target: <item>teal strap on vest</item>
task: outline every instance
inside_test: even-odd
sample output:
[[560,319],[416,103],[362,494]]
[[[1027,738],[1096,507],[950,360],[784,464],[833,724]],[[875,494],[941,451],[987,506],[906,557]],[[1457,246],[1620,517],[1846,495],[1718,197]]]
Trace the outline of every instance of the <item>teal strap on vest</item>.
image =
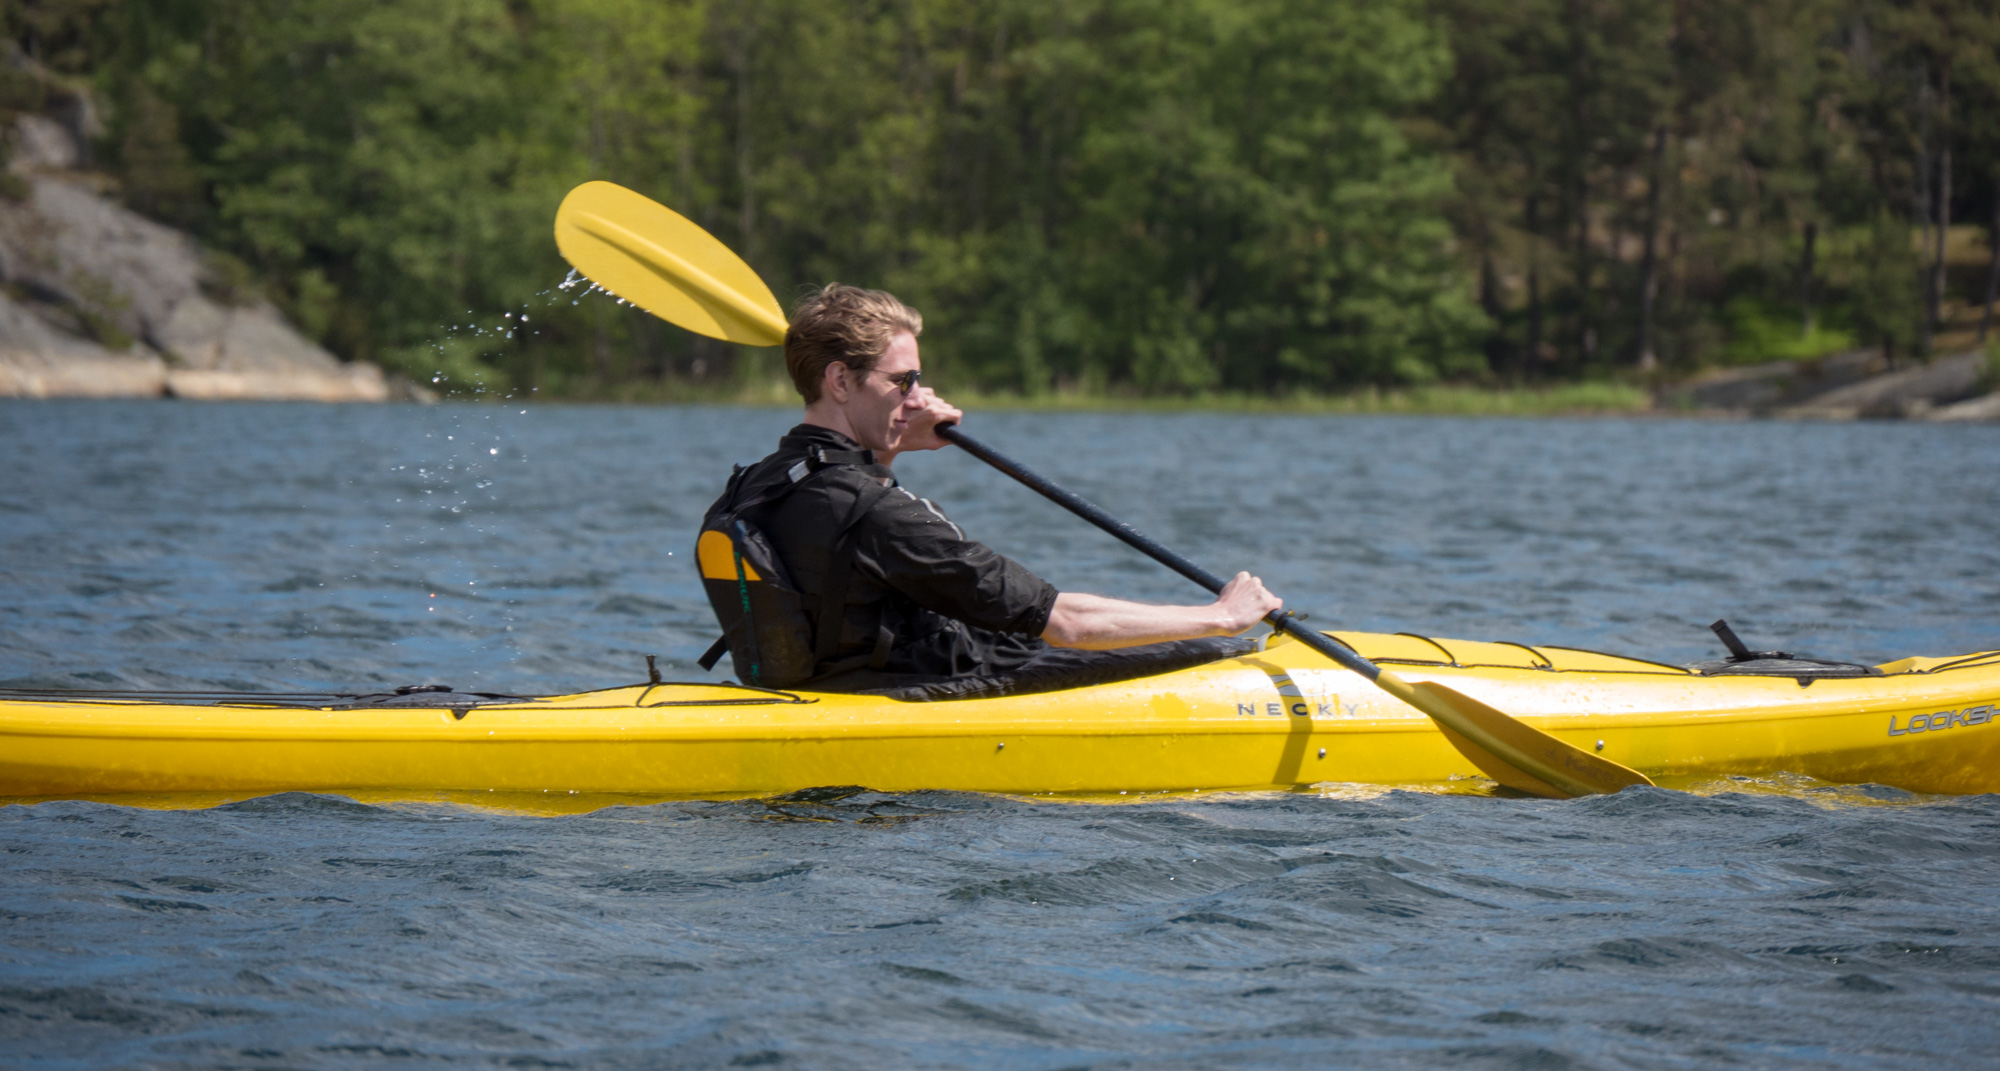
[[[752,613],[751,604],[748,588],[747,573],[743,560],[740,541],[732,540],[732,547],[738,585],[738,590],[743,612],[746,618],[750,618]],[[752,649],[746,653],[750,668],[751,684],[759,684],[760,667],[754,633],[751,629]],[[737,526],[740,532],[742,528],[742,522],[738,521]]]

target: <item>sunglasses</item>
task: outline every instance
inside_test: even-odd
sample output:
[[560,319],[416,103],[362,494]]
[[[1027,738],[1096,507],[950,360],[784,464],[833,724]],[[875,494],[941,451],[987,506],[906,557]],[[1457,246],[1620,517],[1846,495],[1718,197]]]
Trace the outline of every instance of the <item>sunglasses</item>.
[[903,397],[907,397],[919,383],[921,378],[921,370],[912,370],[895,374],[881,373],[890,383],[898,388]]

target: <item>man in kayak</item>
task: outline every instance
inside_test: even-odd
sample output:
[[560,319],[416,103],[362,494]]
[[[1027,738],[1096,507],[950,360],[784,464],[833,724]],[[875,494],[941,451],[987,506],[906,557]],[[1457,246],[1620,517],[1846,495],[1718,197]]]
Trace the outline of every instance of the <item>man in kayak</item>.
[[[898,485],[891,467],[901,453],[943,448],[937,427],[962,420],[963,414],[921,383],[920,315],[887,293],[834,284],[810,296],[794,311],[784,345],[787,368],[805,404],[803,421],[782,438],[775,453],[737,474],[710,520],[739,509],[763,533],[799,594],[811,625],[812,686],[831,690],[892,692],[913,687],[928,695],[1024,690],[1123,676],[1118,669],[1144,663],[1149,673],[1242,651],[1245,642],[1213,639],[1236,636],[1282,604],[1254,576],[1238,572],[1212,604],[1151,605],[1077,592],[1060,592],[1019,564],[968,538],[940,509]],[[726,583],[709,589],[726,626],[738,610],[735,592]],[[772,651],[802,637],[768,637],[772,624],[759,621]],[[829,608],[839,613],[838,634],[825,632]],[[745,668],[744,652],[736,651],[739,676]],[[1009,689],[1008,681],[1041,682]]]

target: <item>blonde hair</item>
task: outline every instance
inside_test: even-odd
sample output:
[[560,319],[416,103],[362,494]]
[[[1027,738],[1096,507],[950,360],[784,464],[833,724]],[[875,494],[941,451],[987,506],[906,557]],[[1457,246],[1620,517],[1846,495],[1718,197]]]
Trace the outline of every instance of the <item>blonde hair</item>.
[[806,298],[794,309],[784,341],[785,364],[797,390],[808,405],[819,401],[825,369],[836,361],[859,373],[872,370],[899,330],[922,335],[922,315],[890,294],[832,282]]

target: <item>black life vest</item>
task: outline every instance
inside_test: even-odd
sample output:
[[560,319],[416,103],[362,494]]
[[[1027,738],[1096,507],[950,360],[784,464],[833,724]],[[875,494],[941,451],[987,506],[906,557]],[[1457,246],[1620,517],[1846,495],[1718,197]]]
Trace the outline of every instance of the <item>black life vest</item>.
[[707,511],[697,542],[696,559],[706,593],[724,633],[699,661],[704,670],[711,669],[725,651],[731,654],[736,676],[745,684],[782,689],[865,665],[880,669],[888,654],[889,634],[880,626],[873,652],[835,662],[844,616],[845,597],[854,568],[854,527],[888,489],[871,480],[857,496],[854,505],[834,531],[824,589],[818,596],[803,594],[755,519],[806,481],[835,466],[873,464],[873,454],[867,451],[837,451],[815,446],[778,483],[745,496],[745,479],[754,469],[736,468],[723,496]]

